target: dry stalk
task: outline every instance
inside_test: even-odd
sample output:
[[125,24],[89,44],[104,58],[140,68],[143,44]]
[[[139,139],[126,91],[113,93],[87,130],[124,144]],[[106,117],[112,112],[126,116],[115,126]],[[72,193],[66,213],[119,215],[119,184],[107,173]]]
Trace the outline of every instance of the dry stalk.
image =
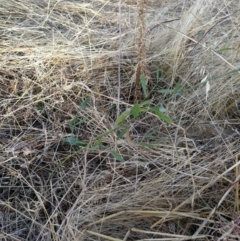
[[135,103],[137,103],[142,97],[141,87],[140,82],[140,78],[142,74],[147,74],[147,76],[149,76],[147,73],[146,60],[146,30],[144,18],[144,12],[146,5],[146,0],[141,0],[139,1],[138,2],[138,11],[139,27],[139,31],[138,50],[138,60],[136,73],[136,77],[135,84],[136,84],[135,89]]

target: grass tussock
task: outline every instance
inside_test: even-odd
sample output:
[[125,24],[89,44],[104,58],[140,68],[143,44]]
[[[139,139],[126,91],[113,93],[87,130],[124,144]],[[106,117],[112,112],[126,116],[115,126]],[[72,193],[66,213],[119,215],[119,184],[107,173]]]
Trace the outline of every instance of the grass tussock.
[[56,241],[77,240],[120,240],[125,241],[150,240],[237,240],[240,234],[239,217],[239,110],[240,93],[239,70],[239,21],[240,6],[238,1],[158,1],[104,1],[94,0],[88,1],[2,0],[0,4],[0,109],[0,239],[9,241],[16,240]]

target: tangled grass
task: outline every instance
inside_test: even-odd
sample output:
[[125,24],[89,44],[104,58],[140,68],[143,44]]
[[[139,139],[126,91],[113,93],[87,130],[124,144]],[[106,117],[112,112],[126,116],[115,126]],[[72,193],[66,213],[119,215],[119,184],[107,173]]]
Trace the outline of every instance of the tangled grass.
[[42,241],[89,240],[112,240],[117,241],[150,240],[239,240],[240,233],[239,204],[239,102],[240,98],[239,65],[240,38],[239,33],[239,1],[172,1],[94,0],[89,1],[31,0],[2,0],[0,4],[0,109],[0,149],[0,238],[5,241],[26,240]]

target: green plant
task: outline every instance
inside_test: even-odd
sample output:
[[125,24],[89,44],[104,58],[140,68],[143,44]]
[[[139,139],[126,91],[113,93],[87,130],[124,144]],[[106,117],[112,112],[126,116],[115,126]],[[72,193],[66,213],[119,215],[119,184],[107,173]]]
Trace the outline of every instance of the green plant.
[[[87,146],[87,143],[84,141],[83,141],[76,137],[74,133],[75,133],[76,128],[82,125],[82,124],[86,124],[88,122],[88,118],[86,117],[81,118],[77,113],[71,120],[70,119],[69,125],[71,132],[71,136],[65,138],[64,141],[72,146],[78,146],[83,147]],[[88,107],[89,105],[90,97],[87,97],[81,104],[79,107],[79,111],[80,111]]]
[[145,105],[147,105],[151,104],[152,100],[145,100],[139,104],[135,104],[130,108],[129,108],[120,115],[117,119],[115,123],[117,125],[119,125],[129,118],[133,117],[133,119],[134,119],[140,116],[141,114],[149,112],[154,114],[160,119],[168,123],[172,123],[173,122],[171,118],[163,113],[161,110],[161,108],[157,106],[149,107]]

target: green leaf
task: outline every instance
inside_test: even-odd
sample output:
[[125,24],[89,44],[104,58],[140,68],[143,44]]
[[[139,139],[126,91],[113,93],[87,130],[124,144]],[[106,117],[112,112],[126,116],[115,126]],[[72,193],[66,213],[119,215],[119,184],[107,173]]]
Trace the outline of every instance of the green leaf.
[[174,93],[175,93],[179,92],[177,91],[181,89],[182,85],[178,83],[177,83],[174,88]]
[[70,144],[70,145],[75,146],[80,146],[84,147],[88,144],[86,143],[85,142],[80,140],[76,138],[71,136],[72,137],[68,137],[64,139],[64,140]]
[[115,122],[118,126],[120,124],[129,117],[131,112],[131,109],[128,109],[122,113],[117,119]]
[[141,108],[142,107],[146,105],[148,105],[152,103],[152,102],[151,98],[150,100],[147,100],[143,101],[139,104]]
[[77,125],[81,125],[83,123],[87,123],[88,121],[88,117],[84,116],[86,117],[82,117],[84,118],[78,121],[80,122],[77,122]]
[[79,118],[78,116],[74,116],[70,121],[69,125],[70,125],[71,132],[74,132],[74,129],[77,125],[81,125],[83,123],[87,123],[88,121],[88,117],[84,116],[86,117],[83,117],[83,119],[79,119]]
[[124,130],[121,130],[119,134],[117,135],[117,139],[121,139],[126,133],[126,129],[122,129]]
[[93,143],[92,147],[91,145],[89,149],[92,151],[98,150],[102,144],[102,138],[98,138],[100,139],[97,139],[97,141]]
[[82,109],[86,108],[88,106],[90,99],[89,95],[88,97],[85,98],[85,99],[81,104],[79,108]]
[[164,107],[162,103],[160,103],[159,109],[162,113],[166,112],[166,108]]
[[97,141],[97,145],[99,146],[102,145],[102,138],[99,138]]
[[151,107],[153,108],[150,108],[150,111],[157,115],[160,119],[168,123],[172,123],[173,122],[170,117],[162,113],[159,109],[160,108],[155,107]]
[[145,98],[147,95],[147,84],[146,79],[144,75],[141,75],[140,78],[141,85]]
[[124,162],[124,160],[121,155],[120,155],[114,151],[110,151],[111,154],[117,161]]
[[162,89],[158,90],[158,93],[165,94],[171,94],[175,91],[174,90],[168,89]]
[[95,145],[89,148],[91,151],[95,151],[99,149],[99,146],[97,145]]
[[79,119],[79,117],[77,116],[73,116],[75,117],[71,119],[73,120],[70,121],[70,126],[75,126],[77,123]]
[[134,117],[135,118],[140,114],[141,110],[140,106],[138,105],[140,104],[136,104],[132,107],[131,112],[131,113]]
[[148,109],[146,108],[141,108],[139,104],[136,104],[132,107],[131,112],[130,114],[133,115],[134,118],[138,117],[140,113],[144,113],[148,111]]
[[182,85],[178,83],[177,83],[173,89],[162,89],[158,90],[158,93],[165,94],[178,94],[178,92],[182,87]]
[[70,124],[71,133],[72,132],[73,132],[75,127],[79,120],[78,116],[73,116],[75,117],[71,120],[70,121],[69,125]]
[[227,48],[223,48],[219,50],[218,49],[218,53],[220,53],[231,50],[234,50],[234,48],[226,47]]

